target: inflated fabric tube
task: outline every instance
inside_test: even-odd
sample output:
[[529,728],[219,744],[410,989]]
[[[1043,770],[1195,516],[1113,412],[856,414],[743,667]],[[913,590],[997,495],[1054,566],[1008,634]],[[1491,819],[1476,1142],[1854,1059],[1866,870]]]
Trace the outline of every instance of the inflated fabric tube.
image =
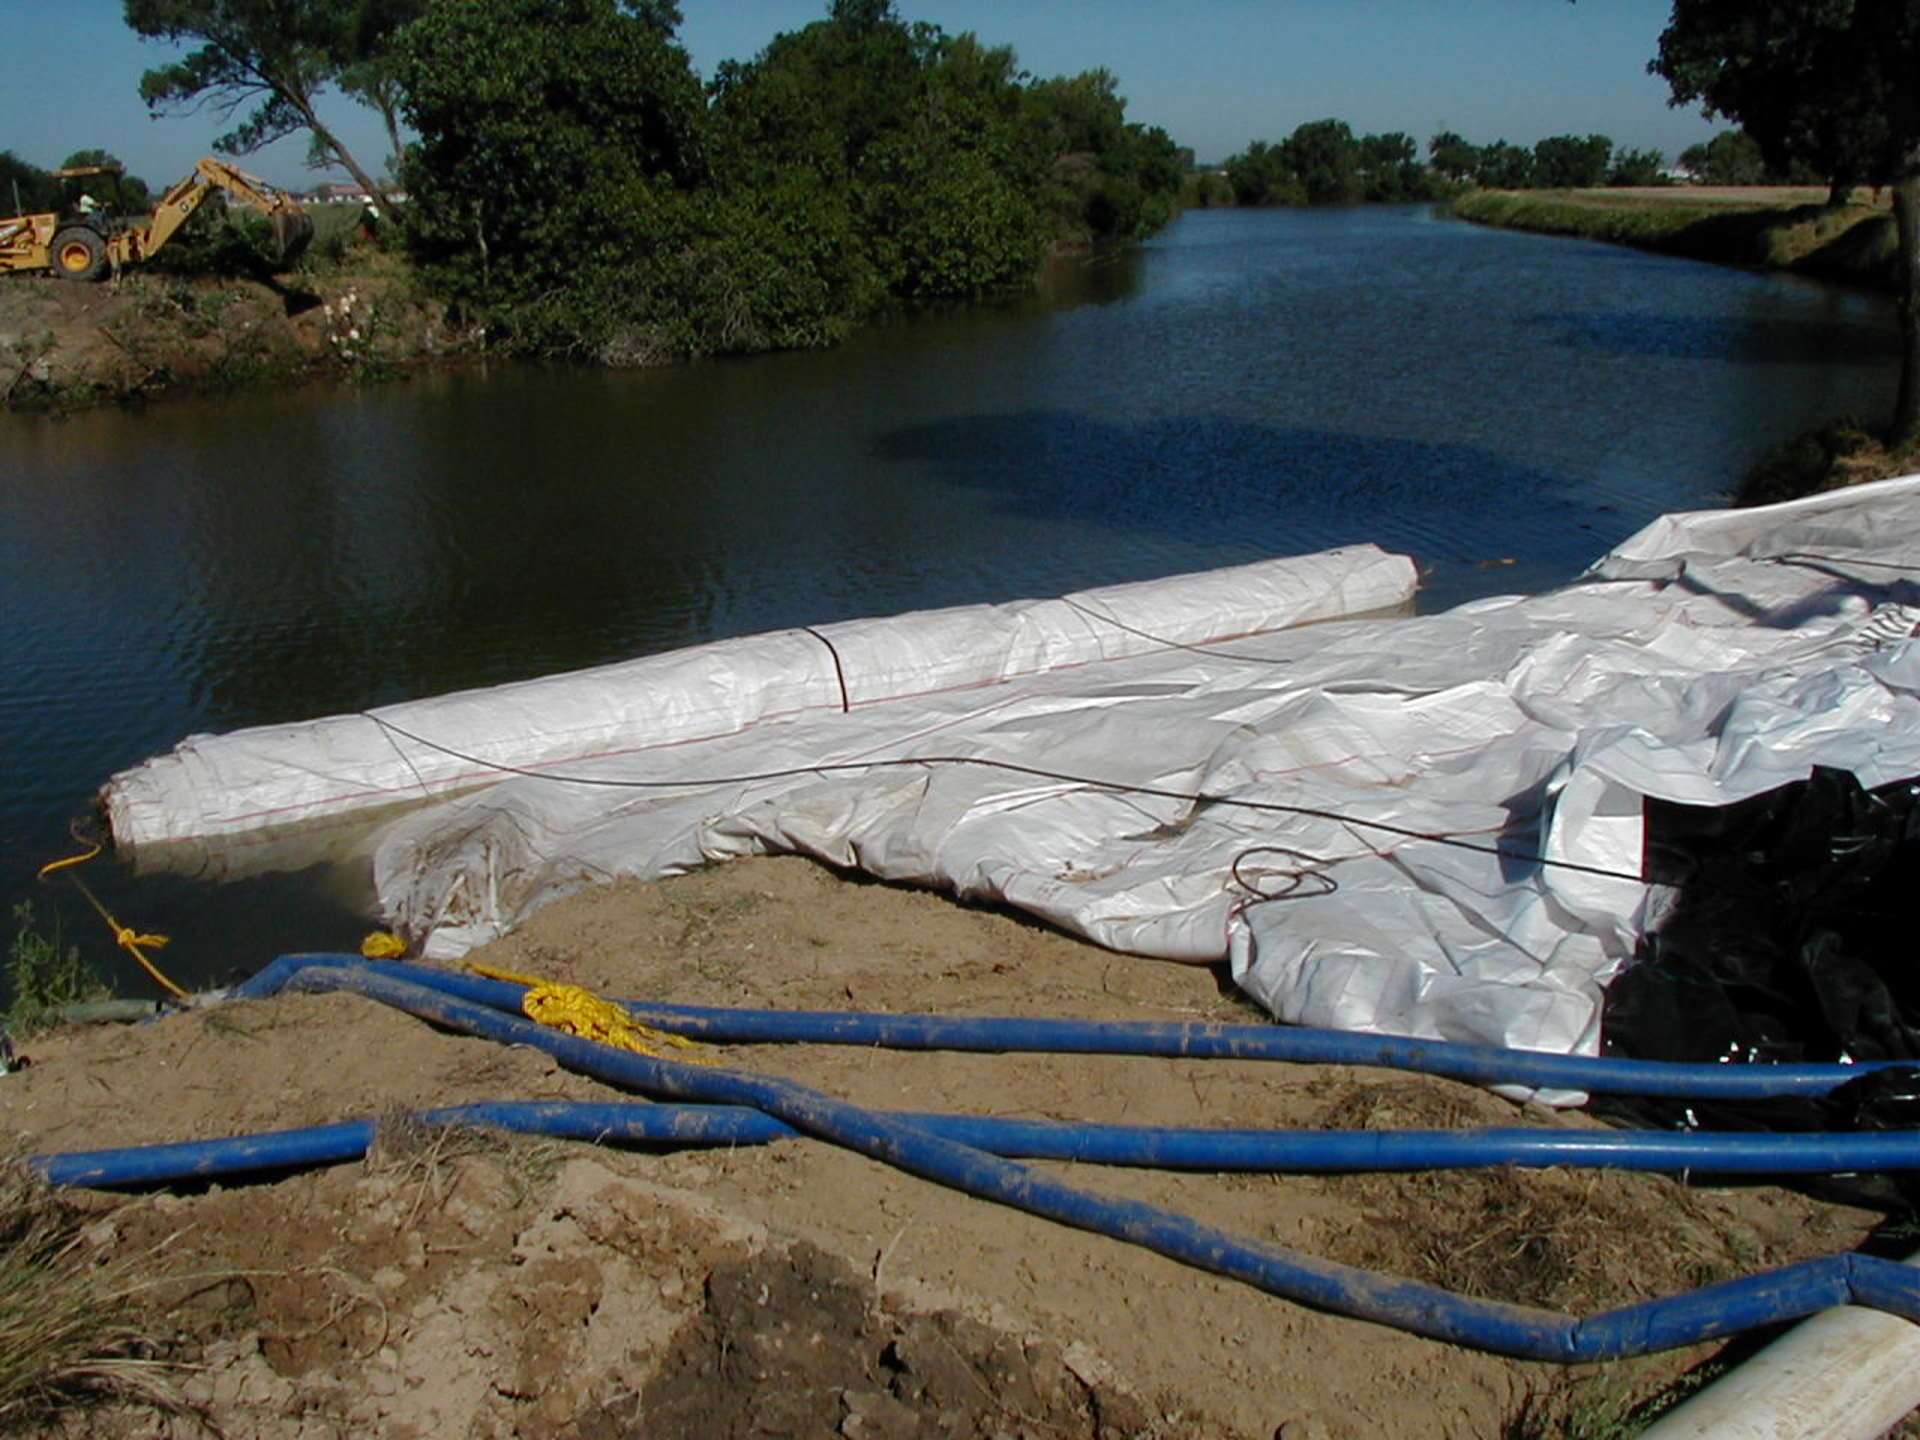
[[[959,1017],[819,1011],[769,1011],[622,1002],[636,1020],[694,1038],[733,1043],[797,1042],[1000,1052],[1029,1051],[1349,1064],[1409,1070],[1481,1085],[1524,1085],[1605,1094],[1727,1099],[1820,1095],[1885,1064],[1713,1065],[1570,1056],[1478,1045],[1279,1025],[1231,1025],[1189,1022],[1105,1022],[1007,1017]],[[237,999],[271,995],[311,964],[361,966],[459,998],[517,1014],[524,986],[399,962],[368,962],[358,956],[316,955],[282,956],[230,993]]]
[[1580,1320],[1537,1309],[1466,1298],[1427,1285],[1367,1272],[1241,1237],[1138,1201],[1092,1195],[1020,1164],[938,1136],[921,1125],[883,1116],[786,1080],[613,1050],[360,966],[310,965],[287,978],[288,989],[356,992],[453,1030],[540,1049],[571,1068],[620,1087],[678,1099],[753,1106],[797,1129],[930,1180],[1055,1221],[1142,1245],[1181,1262],[1237,1279],[1291,1300],[1445,1341],[1517,1357],[1569,1362],[1618,1358],[1676,1347],[1802,1317],[1837,1304],[1858,1303],[1920,1321],[1920,1274],[1888,1261],[1853,1255],[1829,1257]]
[[494,783],[505,768],[551,773],[582,761],[723,737],[784,719],[992,684],[1402,606],[1418,586],[1414,562],[1367,544],[1047,598],[929,610],[721,640],[595,668],[394,704],[370,711],[187,738],[172,750],[112,777],[100,796],[117,846],[138,862],[143,849],[185,842],[247,840],[293,827],[328,827]]
[[[1281,1131],[1144,1127],[884,1111],[883,1116],[1004,1157],[1215,1172],[1348,1173],[1498,1166],[1607,1168],[1642,1171],[1767,1175],[1920,1169],[1920,1135],[1677,1134],[1665,1132],[1579,1132],[1515,1127],[1452,1131]],[[54,1185],[114,1188],[319,1165],[358,1158],[372,1142],[375,1122],[369,1120],[231,1138],[40,1156],[30,1162]],[[423,1111],[411,1117],[425,1124],[484,1127],[590,1141],[674,1146],[741,1146],[794,1137],[794,1128],[759,1111],[733,1106],[558,1102],[488,1102]]]
[[[1920,1328],[1885,1314],[1850,1306],[1824,1312],[1788,1332],[1734,1370],[1668,1411],[1643,1432],[1643,1440],[1796,1440],[1807,1435],[1831,1440],[1876,1440],[1920,1404]],[[1920,1264],[1920,1253],[1906,1259],[1909,1266]]]

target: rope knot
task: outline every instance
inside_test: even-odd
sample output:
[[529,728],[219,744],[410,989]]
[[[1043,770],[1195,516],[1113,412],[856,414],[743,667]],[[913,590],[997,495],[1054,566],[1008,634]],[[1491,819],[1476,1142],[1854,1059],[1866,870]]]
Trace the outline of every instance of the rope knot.
[[661,1059],[673,1058],[703,1064],[708,1062],[698,1053],[683,1053],[670,1057],[662,1051],[700,1052],[707,1048],[688,1038],[639,1023],[620,1005],[602,998],[583,987],[526,976],[470,962],[468,968],[483,976],[527,986],[522,1002],[523,1013],[536,1022],[589,1041]]

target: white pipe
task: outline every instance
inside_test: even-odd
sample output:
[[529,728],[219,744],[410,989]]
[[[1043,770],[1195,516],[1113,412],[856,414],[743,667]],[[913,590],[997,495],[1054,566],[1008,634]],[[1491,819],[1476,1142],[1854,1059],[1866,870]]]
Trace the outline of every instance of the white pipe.
[[[1757,1353],[1748,1362],[1679,1404],[1641,1433],[1647,1440],[1875,1440],[1920,1405],[1920,1325],[1877,1311],[1844,1305],[1817,1314]],[[1920,1266],[1920,1251],[1904,1262]]]

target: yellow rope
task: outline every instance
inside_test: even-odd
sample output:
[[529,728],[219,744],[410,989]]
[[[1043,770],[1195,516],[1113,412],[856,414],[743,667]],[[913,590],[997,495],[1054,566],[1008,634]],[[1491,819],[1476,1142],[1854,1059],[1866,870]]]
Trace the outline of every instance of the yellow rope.
[[[69,879],[109,927],[116,945],[126,950],[156,983],[177,999],[187,1000],[188,993],[162,973],[143,951],[163,947],[169,942],[165,935],[140,932],[119,922],[78,875],[68,875]],[[56,872],[83,864],[102,853],[103,845],[94,842],[86,852],[48,863],[37,872],[37,878],[43,881]]]
[[44,865],[37,873],[37,879],[44,882],[49,876],[61,870],[87,862],[101,854],[103,847],[101,843],[95,842],[84,853],[57,860]]
[[637,1022],[621,1007],[584,988],[523,975],[468,961],[468,968],[479,975],[528,987],[522,1001],[523,1013],[537,1022],[584,1039],[657,1058],[676,1058],[695,1063],[708,1063],[700,1054],[663,1055],[664,1049],[698,1052],[708,1048],[675,1033],[655,1029]]
[[360,954],[365,958],[378,960],[403,958],[407,952],[407,943],[403,938],[390,931],[374,931],[365,937],[360,946]]

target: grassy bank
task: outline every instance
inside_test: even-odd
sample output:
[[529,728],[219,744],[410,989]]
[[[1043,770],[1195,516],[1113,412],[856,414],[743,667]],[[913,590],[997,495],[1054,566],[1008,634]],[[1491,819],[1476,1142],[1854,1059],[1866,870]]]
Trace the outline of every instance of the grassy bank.
[[1897,244],[1893,219],[1885,207],[1861,202],[1831,209],[1823,204],[1823,190],[1746,188],[1734,190],[1676,187],[1656,190],[1475,191],[1453,202],[1453,213],[1472,222],[1544,233],[1576,236],[1719,263],[1790,271],[1888,290],[1895,288]]

